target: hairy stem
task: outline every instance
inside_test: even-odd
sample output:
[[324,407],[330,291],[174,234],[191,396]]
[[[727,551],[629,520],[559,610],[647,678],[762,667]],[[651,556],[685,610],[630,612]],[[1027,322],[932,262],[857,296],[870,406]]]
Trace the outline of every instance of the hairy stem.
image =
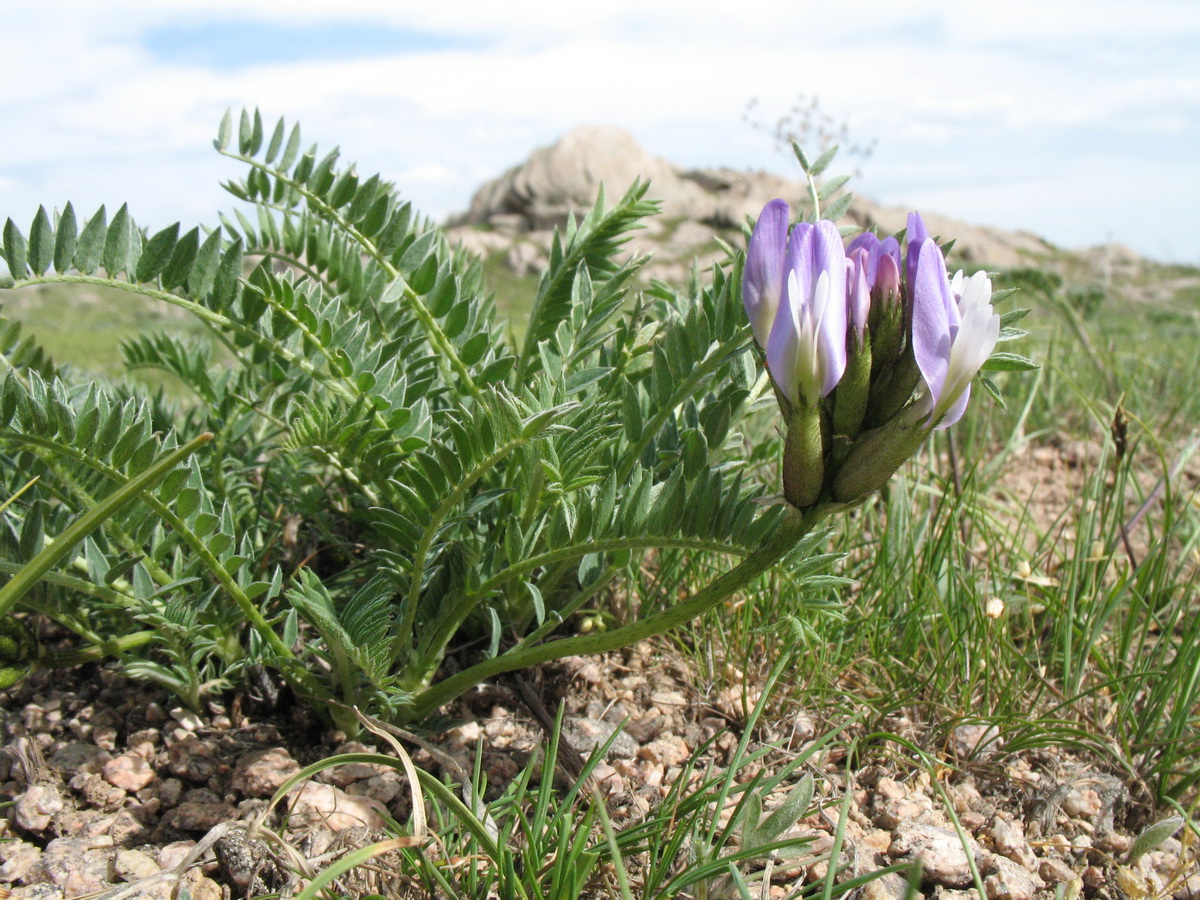
[[111,656],[117,656],[130,650],[156,642],[162,638],[157,631],[145,630],[109,639],[99,640],[89,647],[76,650],[44,653],[37,661],[37,667],[42,669],[70,667],[96,661]]

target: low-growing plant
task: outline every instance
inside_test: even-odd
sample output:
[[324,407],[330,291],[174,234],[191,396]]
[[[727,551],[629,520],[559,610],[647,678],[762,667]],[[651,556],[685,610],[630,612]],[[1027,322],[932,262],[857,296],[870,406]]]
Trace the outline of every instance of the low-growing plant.
[[[9,571],[24,572],[47,538],[65,542],[71,517],[105,515],[62,570],[21,599],[97,646],[119,634],[128,667],[169,687],[191,703],[250,664],[273,668],[307,701],[349,730],[354,706],[394,720],[420,719],[482,680],[549,659],[622,647],[690,621],[780,565],[822,575],[820,522],[876,492],[933,431],[958,420],[978,368],[1024,369],[1028,361],[992,349],[1018,333],[994,313],[986,275],[949,279],[941,250],[914,215],[906,243],[865,234],[847,246],[820,208],[844,180],[816,184],[833,151],[812,162],[797,151],[810,183],[811,222],[792,223],[783,200],[767,205],[748,246],[689,288],[635,287],[641,259],[620,255],[630,232],[657,209],[638,182],[609,209],[602,194],[591,211],[556,233],[523,339],[514,341],[499,323],[477,259],[451,245],[383,180],[302,146],[299,127],[265,130],[260,115],[243,112],[237,127],[225,116],[216,147],[248,170],[225,188],[249,206],[210,230],[175,225],[145,235],[124,205],[109,219],[104,207],[81,223],[70,203],[58,214],[39,209],[27,234],[8,219],[2,239],[10,289],[55,283],[107,286],[179,307],[207,326],[213,341],[156,333],[131,335],[122,348],[127,366],[168,371],[191,391],[188,400],[170,400],[141,386],[81,380],[5,330],[8,372],[0,388],[0,429],[8,494],[37,478],[0,520],[0,552]],[[783,498],[748,476],[742,423],[773,397],[783,416]],[[132,506],[102,506],[113,490],[133,483],[161,452],[203,432],[213,439]],[[627,621],[573,635],[571,621],[620,585],[626,595]],[[457,671],[442,671],[454,651]]]

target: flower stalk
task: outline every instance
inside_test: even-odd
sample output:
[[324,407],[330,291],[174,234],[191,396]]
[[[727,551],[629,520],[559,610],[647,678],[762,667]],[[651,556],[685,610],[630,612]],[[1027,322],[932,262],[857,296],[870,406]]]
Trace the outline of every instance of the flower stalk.
[[708,612],[762,575],[786,557],[796,545],[829,512],[821,507],[814,507],[803,513],[793,508],[779,528],[764,544],[731,569],[683,601],[651,615],[610,631],[588,633],[510,651],[483,661],[436,683],[418,695],[402,714],[410,720],[419,720],[430,715],[440,706],[454,699],[473,686],[503,673],[569,656],[603,653],[622,648],[665,633]]

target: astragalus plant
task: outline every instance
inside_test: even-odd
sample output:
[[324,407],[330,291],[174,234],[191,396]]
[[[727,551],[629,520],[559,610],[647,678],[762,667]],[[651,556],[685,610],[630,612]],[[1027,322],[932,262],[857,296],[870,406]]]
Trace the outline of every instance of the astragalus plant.
[[[831,221],[789,224],[786,205],[770,204],[755,230],[745,267],[737,255],[692,289],[635,288],[640,259],[617,260],[627,235],[657,209],[637,183],[609,209],[604,201],[555,236],[523,339],[515,340],[497,318],[478,259],[451,245],[379,176],[361,178],[337,156],[302,149],[299,129],[279,123],[268,135],[257,112],[223,122],[215,146],[247,168],[227,189],[250,207],[210,230],[176,225],[145,235],[126,208],[79,219],[71,205],[52,215],[40,208],[26,233],[8,220],[2,238],[11,289],[53,283],[102,285],[149,297],[191,313],[212,332],[208,342],[160,334],[130,334],[123,348],[128,367],[165,369],[188,389],[174,401],[130,383],[109,385],[55,367],[10,331],[0,395],[0,443],[6,456],[0,566],[11,573],[165,451],[204,433],[214,439],[167,475],[160,490],[115,510],[32,590],[5,600],[50,615],[94,647],[120,653],[137,673],[160,680],[192,701],[251,664],[275,670],[302,697],[350,728],[354,705],[394,719],[419,719],[483,679],[552,658],[621,647],[695,618],[782,561],[812,567],[817,522],[875,492],[931,432],[961,415],[970,381],[1002,337],[986,276],[948,279],[941,251],[914,218],[903,260],[898,242],[862,237],[847,247]],[[773,389],[784,418],[783,497],[746,476],[747,447],[740,425]],[[645,566],[677,583],[655,585],[673,604],[649,605],[619,627],[576,635],[573,620],[622,585],[635,593]],[[671,559],[723,559],[723,573],[704,581]],[[50,665],[59,660],[15,641],[8,662]],[[992,365],[1021,365],[1001,354]]]

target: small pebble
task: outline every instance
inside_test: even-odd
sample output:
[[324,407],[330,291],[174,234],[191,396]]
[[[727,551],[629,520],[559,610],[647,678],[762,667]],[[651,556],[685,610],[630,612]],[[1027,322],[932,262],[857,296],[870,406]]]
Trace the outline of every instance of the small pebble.
[[[894,859],[920,859],[927,879],[948,887],[964,887],[971,883],[973,877],[966,852],[956,832],[926,824],[904,823],[896,829],[888,853]],[[978,853],[972,841],[971,852]]]
[[1105,885],[1106,879],[1104,871],[1101,867],[1095,866],[1087,866],[1082,872],[1080,877],[1085,888],[1091,891],[1096,891],[1100,889]]
[[189,732],[197,732],[203,727],[203,723],[197,714],[190,710],[185,709],[181,707],[177,707],[170,710],[169,715],[183,728]]
[[300,771],[300,765],[285,748],[272,748],[252,752],[239,757],[233,773],[232,782],[233,789],[251,797],[269,797],[291,777]]
[[1019,863],[1002,856],[991,854],[986,859],[982,869],[985,874],[985,890],[989,900],[1032,900],[1036,893],[1046,886],[1042,879]]
[[688,759],[691,750],[678,735],[664,735],[641,747],[637,752],[638,758],[642,759],[668,767],[678,766]]
[[195,832],[206,832],[221,822],[231,821],[237,818],[237,809],[222,803],[198,803],[182,802],[171,810],[164,818],[163,824],[180,831]]
[[971,724],[959,726],[953,729],[950,736],[950,751],[958,759],[964,761],[972,760],[981,761],[992,757],[1002,746],[999,728],[994,725]]
[[176,868],[189,855],[196,846],[196,841],[186,840],[169,843],[159,849],[155,857],[155,863],[162,869]]
[[111,785],[127,792],[134,793],[146,787],[156,779],[156,773],[147,760],[141,756],[131,753],[126,753],[115,757],[104,764],[102,772],[105,780]]
[[216,773],[218,762],[213,756],[213,750],[194,735],[185,732],[184,738],[171,744],[168,750],[168,767],[171,773],[194,783],[204,783]]
[[1073,818],[1090,820],[1096,817],[1102,809],[1102,803],[1099,794],[1091,788],[1072,789],[1063,801],[1062,808],[1065,813]]
[[142,851],[133,849],[124,849],[117,852],[114,859],[113,868],[116,875],[126,882],[130,882],[156,875],[162,869],[155,860]]
[[331,831],[336,832],[358,827],[379,828],[383,826],[383,820],[380,816],[378,803],[366,797],[353,796],[331,785],[310,782],[305,784],[291,796],[291,819],[294,824],[314,826],[319,824]]
[[348,794],[366,797],[375,800],[384,805],[391,803],[406,788],[407,782],[398,772],[390,771],[349,785],[346,789]]
[[0,866],[0,880],[11,884],[25,879],[39,859],[42,852],[41,848],[34,844],[14,839],[0,841],[0,858],[3,862]]
[[1094,839],[1093,846],[1098,850],[1115,857],[1127,853],[1132,843],[1131,838],[1127,835],[1116,832],[1109,832]]
[[42,832],[49,828],[54,815],[63,810],[63,801],[58,789],[52,784],[34,784],[29,787],[16,803],[15,816],[18,826],[32,832]]
[[1038,873],[1043,880],[1051,884],[1068,884],[1078,877],[1073,869],[1064,862],[1055,858],[1045,858],[1039,861]]

